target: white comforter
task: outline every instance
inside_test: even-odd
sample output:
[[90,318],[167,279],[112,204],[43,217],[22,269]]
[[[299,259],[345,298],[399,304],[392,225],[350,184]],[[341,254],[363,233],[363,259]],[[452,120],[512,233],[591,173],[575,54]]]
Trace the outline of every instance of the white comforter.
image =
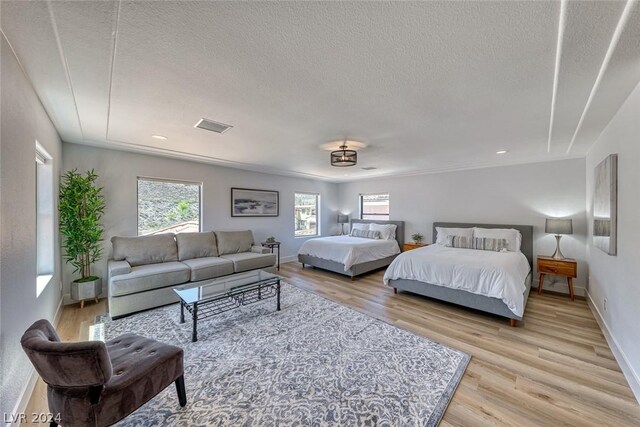
[[436,244],[422,248],[411,250],[400,255],[391,263],[384,275],[384,283],[389,285],[389,280],[402,279],[415,280],[455,289],[461,289],[472,293],[501,299],[515,315],[522,317],[524,310],[524,302],[525,280],[530,270],[529,264],[525,256],[520,252],[498,252],[479,250],[451,248]]
[[304,242],[299,251],[299,255],[307,255],[337,262],[344,264],[344,271],[349,270],[353,265],[385,258],[400,253],[399,245],[396,240],[380,240],[346,236],[334,236],[310,239]]

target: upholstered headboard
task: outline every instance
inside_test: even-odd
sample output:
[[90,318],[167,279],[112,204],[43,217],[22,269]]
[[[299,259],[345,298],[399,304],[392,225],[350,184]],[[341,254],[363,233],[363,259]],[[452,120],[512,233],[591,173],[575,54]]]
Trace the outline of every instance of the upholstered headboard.
[[399,245],[401,250],[404,244],[404,238],[405,228],[404,221],[390,221],[378,220],[356,219],[351,219],[349,224],[360,223],[364,223],[387,224],[396,224],[396,239]]
[[438,222],[433,222],[433,241],[435,244],[437,235],[436,231],[436,227],[455,228],[469,228],[473,227],[490,228],[510,228],[518,230],[522,234],[521,251],[528,260],[531,266],[533,266],[533,226],[527,225],[490,224],[464,223]]

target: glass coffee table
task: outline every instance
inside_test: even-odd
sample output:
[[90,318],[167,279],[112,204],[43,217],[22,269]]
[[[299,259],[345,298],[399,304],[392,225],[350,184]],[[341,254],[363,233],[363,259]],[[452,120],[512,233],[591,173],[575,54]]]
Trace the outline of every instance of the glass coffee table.
[[185,285],[173,288],[180,298],[180,323],[185,323],[185,310],[192,314],[192,342],[197,342],[197,321],[266,299],[276,297],[276,310],[280,311],[281,278],[274,274],[261,270],[255,270],[250,272],[240,273],[206,281],[199,286]]

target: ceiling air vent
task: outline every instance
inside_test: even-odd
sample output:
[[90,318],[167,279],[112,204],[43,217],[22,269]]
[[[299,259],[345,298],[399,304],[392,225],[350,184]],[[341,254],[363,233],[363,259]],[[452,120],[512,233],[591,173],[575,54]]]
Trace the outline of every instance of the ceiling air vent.
[[377,167],[364,167],[361,169],[368,171],[377,169]]
[[222,134],[234,126],[228,125],[210,120],[203,118],[198,121],[194,127],[214,132]]

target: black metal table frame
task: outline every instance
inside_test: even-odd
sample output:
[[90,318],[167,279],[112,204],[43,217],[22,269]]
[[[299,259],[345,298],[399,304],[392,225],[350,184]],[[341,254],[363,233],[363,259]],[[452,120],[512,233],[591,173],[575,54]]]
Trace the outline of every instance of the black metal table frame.
[[192,321],[192,342],[197,342],[197,322],[206,318],[247,305],[253,304],[268,298],[276,297],[277,303],[277,311],[281,311],[281,289],[280,278],[273,278],[252,284],[239,286],[240,287],[230,289],[226,292],[216,296],[191,303],[187,303],[181,297],[180,302],[180,323],[185,323],[185,309],[191,313]]

